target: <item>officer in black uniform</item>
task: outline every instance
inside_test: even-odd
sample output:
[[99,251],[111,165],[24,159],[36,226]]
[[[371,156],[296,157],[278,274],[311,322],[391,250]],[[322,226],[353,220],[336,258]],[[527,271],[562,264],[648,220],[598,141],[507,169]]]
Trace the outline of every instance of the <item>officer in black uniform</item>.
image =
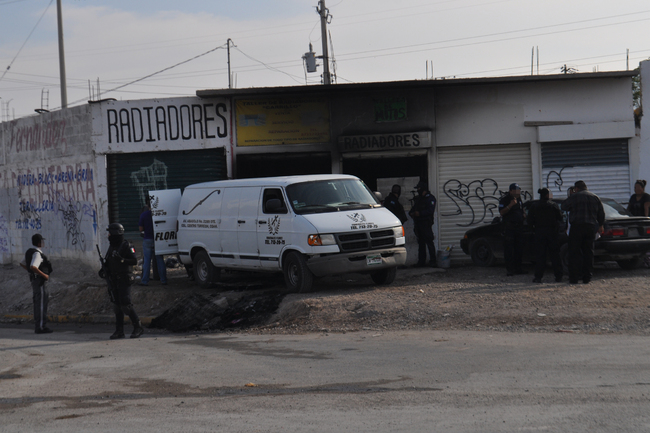
[[401,193],[401,186],[396,184],[392,186],[391,193],[387,195],[383,202],[384,207],[391,211],[396,217],[400,219],[401,223],[403,224],[407,221],[407,217],[404,209],[399,200]]
[[550,259],[553,267],[556,282],[562,282],[563,271],[559,251],[559,247],[558,238],[561,225],[563,221],[562,214],[558,205],[552,200],[552,194],[548,188],[542,188],[538,190],[540,196],[540,200],[533,202],[529,210],[527,217],[527,221],[534,231],[534,247],[536,254],[535,273],[533,283],[541,283],[547,258],[547,254]]
[[124,227],[118,223],[112,223],[107,228],[110,246],[107,251],[105,265],[100,272],[100,278],[108,278],[109,290],[112,294],[112,299],[116,321],[116,329],[109,339],[117,339],[124,338],[124,316],[129,315],[134,328],[130,338],[137,338],[143,334],[144,330],[138,316],[133,307],[130,294],[131,286],[133,282],[132,267],[137,264],[137,258],[133,246],[124,237]]
[[35,331],[38,334],[52,333],[54,331],[46,326],[49,295],[46,284],[52,271],[52,265],[42,250],[44,246],[44,239],[42,235],[37,233],[32,236],[32,241],[33,247],[28,249],[25,254],[24,260],[19,264],[28,271],[33,292]]
[[415,186],[418,194],[414,199],[414,203],[409,213],[414,223],[414,231],[418,241],[418,260],[417,267],[422,267],[426,266],[426,251],[428,247],[430,259],[429,266],[433,267],[437,266],[433,232],[432,227],[434,222],[434,218],[436,203],[436,198],[429,191],[426,182],[421,181]]
[[509,186],[509,193],[502,198],[499,203],[499,210],[504,226],[504,257],[508,276],[525,273],[522,269],[522,259],[524,246],[523,227],[525,216],[520,197],[521,193],[521,189],[518,184],[514,183]]

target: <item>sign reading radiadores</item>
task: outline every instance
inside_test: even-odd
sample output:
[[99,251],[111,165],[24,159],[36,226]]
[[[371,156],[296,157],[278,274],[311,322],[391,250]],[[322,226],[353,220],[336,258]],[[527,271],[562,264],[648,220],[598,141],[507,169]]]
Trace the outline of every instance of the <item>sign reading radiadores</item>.
[[361,152],[409,150],[431,148],[431,131],[421,131],[419,132],[411,132],[388,134],[356,135],[352,136],[340,136],[338,139],[338,147],[340,152]]

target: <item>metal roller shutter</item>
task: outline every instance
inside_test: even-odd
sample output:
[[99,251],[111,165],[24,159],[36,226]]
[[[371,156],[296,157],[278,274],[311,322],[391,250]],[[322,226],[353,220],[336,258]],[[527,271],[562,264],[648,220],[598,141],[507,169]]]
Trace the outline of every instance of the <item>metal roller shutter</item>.
[[612,140],[551,143],[542,143],[542,184],[554,192],[556,197],[566,197],[566,190],[578,180],[584,180],[591,192],[624,203],[628,201],[631,193],[628,145],[627,139]]
[[108,178],[109,212],[111,222],[120,222],[125,228],[125,232],[137,232],[139,216],[142,208],[146,202],[146,195],[149,190],[173,189],[178,188],[183,189],[189,185],[202,182],[227,179],[227,169],[225,153],[222,147],[218,149],[118,154],[108,155]]
[[533,200],[532,182],[531,153],[529,144],[521,145],[473,146],[438,148],[439,222],[440,239],[439,246],[443,248],[449,245],[453,245],[452,261],[469,261],[469,256],[464,254],[460,248],[460,240],[468,229],[481,225],[490,223],[494,217],[499,216],[498,205],[499,199],[507,192],[511,183],[518,183],[522,189],[522,197],[524,201]]

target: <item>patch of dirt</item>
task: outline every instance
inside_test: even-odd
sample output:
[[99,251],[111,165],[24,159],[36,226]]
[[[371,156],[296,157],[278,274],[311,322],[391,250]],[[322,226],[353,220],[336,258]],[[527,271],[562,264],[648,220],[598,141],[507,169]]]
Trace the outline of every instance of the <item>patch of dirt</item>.
[[[615,263],[597,265],[592,283],[588,284],[569,285],[567,281],[555,283],[548,269],[544,284],[532,283],[532,269],[525,275],[506,277],[504,267],[481,268],[470,265],[447,270],[429,269],[399,269],[395,283],[389,286],[375,286],[368,275],[347,275],[316,280],[313,293],[286,295],[275,314],[263,324],[247,328],[246,332],[272,333],[343,332],[363,330],[436,329],[468,329],[521,332],[572,332],[650,334],[650,291],[647,284],[650,269],[621,270]],[[215,288],[204,291],[188,279],[183,268],[168,269],[168,286],[153,281],[146,287],[134,285],[132,296],[136,310],[142,316],[156,317],[193,293],[222,293],[232,305],[242,296],[263,290],[282,290],[282,276],[247,273],[222,273],[223,281]],[[92,271],[75,269],[74,263],[59,264],[49,286],[51,295],[49,315],[111,315],[112,311],[104,283]],[[5,265],[0,272],[0,315],[32,313],[31,290],[26,272],[17,265]],[[70,271],[57,271],[69,267]]]

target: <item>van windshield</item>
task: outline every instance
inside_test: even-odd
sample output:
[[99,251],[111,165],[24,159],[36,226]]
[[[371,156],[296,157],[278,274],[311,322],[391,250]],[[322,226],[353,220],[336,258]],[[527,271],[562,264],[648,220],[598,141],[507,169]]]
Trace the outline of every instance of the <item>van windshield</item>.
[[293,184],[286,187],[286,191],[290,202],[296,214],[318,213],[325,212],[335,212],[341,210],[370,208],[380,206],[375,196],[367,187],[363,182],[357,179],[337,179],[333,180],[328,180],[308,182]]

